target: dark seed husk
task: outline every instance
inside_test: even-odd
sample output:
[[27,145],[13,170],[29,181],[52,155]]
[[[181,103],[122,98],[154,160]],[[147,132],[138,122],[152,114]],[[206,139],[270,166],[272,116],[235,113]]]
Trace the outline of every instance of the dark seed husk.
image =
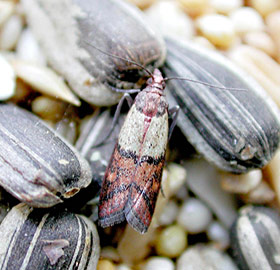
[[0,268],[3,270],[34,269],[57,269],[61,270],[72,269],[83,270],[90,269],[96,269],[97,262],[99,257],[99,238],[94,224],[84,216],[76,215],[66,211],[60,211],[57,209],[53,209],[49,212],[44,209],[34,209],[24,204],[19,204],[12,209],[3,221],[0,227],[0,233],[1,237],[0,246]]
[[178,125],[191,144],[208,160],[223,170],[238,173],[243,173],[253,168],[261,168],[269,162],[279,145],[280,132],[279,115],[275,105],[265,94],[261,87],[220,55],[200,49],[195,48],[189,44],[181,44],[168,38],[166,41],[168,52],[166,63],[162,71],[169,77],[182,77],[208,83],[216,86],[245,89],[247,90],[230,90],[220,89],[182,80],[172,80],[168,82],[169,91],[167,91],[169,104],[177,104],[182,108],[178,118]]
[[29,204],[35,207],[50,207],[58,203],[62,202],[62,199],[71,197],[75,194],[82,188],[88,186],[91,180],[91,172],[88,164],[70,144],[66,142],[34,115],[29,112],[14,105],[1,103],[0,108],[0,164],[1,168],[0,173],[0,183],[7,191],[20,200]]
[[77,94],[88,102],[99,106],[116,104],[121,95],[114,92],[107,85],[119,88],[137,88],[146,81],[140,80],[146,74],[143,69],[127,62],[107,55],[90,46],[90,44],[108,53],[128,59],[133,60],[149,69],[153,69],[163,63],[165,56],[165,47],[163,41],[149,25],[139,10],[124,1],[116,0],[47,0],[22,0],[23,6],[25,10],[28,23],[41,45],[49,63],[67,80]]
[[240,212],[239,216],[233,225],[231,231],[231,243],[232,253],[240,269],[241,270],[254,270],[258,269],[273,270],[280,270],[280,244],[279,240],[280,236],[280,217],[278,212],[268,207],[246,206]]

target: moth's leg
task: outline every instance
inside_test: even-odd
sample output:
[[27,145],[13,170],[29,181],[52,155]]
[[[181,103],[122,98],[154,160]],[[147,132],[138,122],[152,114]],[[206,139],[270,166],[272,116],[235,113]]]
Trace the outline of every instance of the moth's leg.
[[122,97],[118,104],[118,105],[115,112],[114,117],[112,122],[111,127],[109,131],[102,141],[99,143],[93,146],[92,147],[92,148],[101,146],[110,136],[112,133],[116,125],[120,115],[121,109],[123,105],[124,100],[127,100],[129,107],[131,107],[133,103],[133,100],[130,95],[131,94],[125,93]]
[[169,114],[172,119],[172,122],[169,129],[168,140],[170,140],[172,133],[177,122],[178,114],[179,116],[180,107],[181,106],[177,105],[173,107],[168,110]]

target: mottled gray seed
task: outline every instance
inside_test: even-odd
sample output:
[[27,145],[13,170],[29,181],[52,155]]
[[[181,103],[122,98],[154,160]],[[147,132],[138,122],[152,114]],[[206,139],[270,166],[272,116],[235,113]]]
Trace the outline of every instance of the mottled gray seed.
[[260,168],[266,165],[274,154],[279,144],[280,127],[278,110],[275,104],[268,98],[263,90],[259,85],[236,68],[228,61],[219,55],[209,51],[195,48],[189,44],[182,44],[167,38],[166,42],[168,50],[166,62],[163,70],[168,77],[182,77],[208,83],[215,86],[245,89],[247,90],[230,90],[220,89],[182,80],[169,80],[167,94],[170,104],[176,103],[182,108],[178,118],[178,125],[184,134],[197,150],[208,160],[223,170],[238,173],[243,173],[253,168]]
[[94,224],[84,216],[77,215],[63,210],[53,209],[49,212],[44,209],[34,209],[24,204],[19,204],[12,209],[3,221],[0,227],[1,242],[0,243],[0,267],[2,270],[29,269],[54,269],[67,270],[65,269],[89,270],[96,269],[98,259],[100,250],[98,233]]
[[142,68],[121,60],[105,55],[88,44],[90,43],[108,53],[122,57],[126,59],[133,60],[151,70],[163,63],[165,56],[165,49],[164,42],[146,22],[142,14],[134,7],[123,1],[117,0],[63,0],[59,1],[53,0],[46,1],[40,0],[22,0],[26,14],[27,20],[34,34],[38,40],[49,62],[69,83],[72,88],[77,94],[88,102],[99,106],[116,104],[121,95],[113,92],[108,85],[118,88],[139,88],[145,81],[140,79],[146,74]]
[[253,206],[247,206],[241,209],[239,216],[233,225],[231,231],[231,242],[232,252],[240,269],[241,270],[254,270],[258,269],[273,270],[280,270],[280,245],[279,241],[280,237],[280,217],[278,212],[270,208]]
[[86,160],[82,158],[76,150],[68,143],[60,137],[52,130],[45,125],[39,118],[29,112],[14,105],[1,103],[0,110],[0,183],[7,191],[20,200],[34,207],[50,207],[58,203],[62,202],[63,198],[68,198],[77,193],[80,189],[89,185],[91,181],[91,173],[90,168]]

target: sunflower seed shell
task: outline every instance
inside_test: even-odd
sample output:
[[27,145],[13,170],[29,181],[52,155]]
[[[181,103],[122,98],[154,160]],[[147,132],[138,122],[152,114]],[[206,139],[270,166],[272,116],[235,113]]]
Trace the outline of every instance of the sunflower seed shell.
[[189,44],[180,43],[168,39],[166,41],[168,52],[166,63],[163,69],[167,77],[182,77],[208,83],[217,87],[238,88],[239,90],[221,89],[183,80],[171,80],[168,84],[170,90],[167,94],[171,105],[176,103],[182,108],[178,118],[178,125],[184,134],[197,150],[209,161],[213,163],[222,170],[238,173],[243,173],[253,168],[261,168],[269,162],[278,147],[280,135],[279,113],[277,107],[266,95],[263,89],[255,82],[236,68],[228,61],[219,55],[209,51],[195,48]]

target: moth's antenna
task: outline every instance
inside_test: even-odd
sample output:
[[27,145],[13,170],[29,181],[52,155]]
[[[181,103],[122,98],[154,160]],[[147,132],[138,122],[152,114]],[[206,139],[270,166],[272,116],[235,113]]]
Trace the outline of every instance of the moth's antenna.
[[145,71],[152,77],[153,75],[149,70],[140,64],[132,60],[127,59],[110,53],[106,52],[92,44],[87,41],[83,41],[83,42],[97,50],[102,53],[108,56],[114,57],[114,58],[122,60],[135,65],[142,68]]
[[172,80],[174,79],[181,80],[185,80],[187,81],[196,83],[204,85],[215,88],[220,89],[226,90],[239,91],[247,91],[247,89],[241,88],[233,88],[225,87],[221,86],[213,85],[212,84],[200,81],[186,78],[180,77],[166,77],[168,78],[164,78],[164,81]]

